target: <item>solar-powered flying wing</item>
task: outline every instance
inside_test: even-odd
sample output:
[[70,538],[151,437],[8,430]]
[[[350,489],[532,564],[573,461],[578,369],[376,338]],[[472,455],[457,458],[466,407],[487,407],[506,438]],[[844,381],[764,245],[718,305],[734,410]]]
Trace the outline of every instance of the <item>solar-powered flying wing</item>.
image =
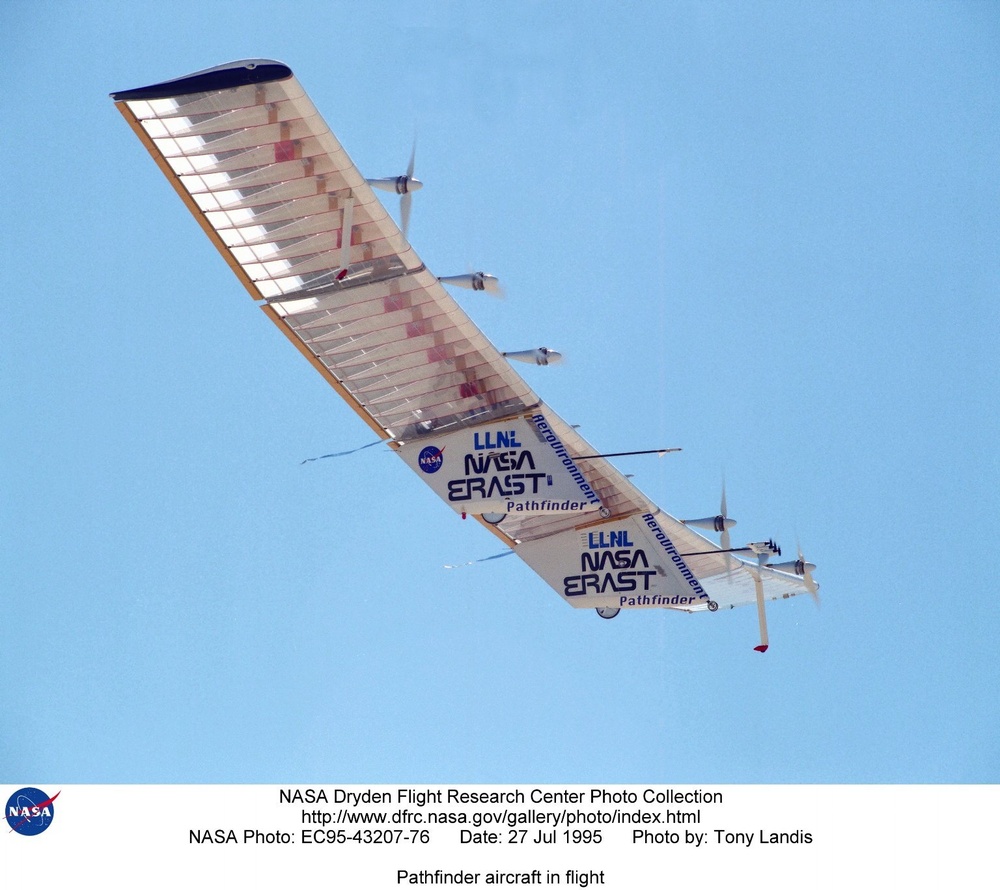
[[[818,590],[806,560],[771,565],[768,560],[781,551],[770,541],[733,549],[727,545],[732,520],[724,514],[686,523],[664,513],[545,404],[482,333],[422,262],[372,191],[391,180],[365,180],[285,65],[271,59],[236,61],[163,83],[111,94],[120,111],[254,301],[370,428],[456,512],[477,518],[540,575],[569,604],[611,619],[623,609],[662,608],[693,612],[757,603],[763,652],[767,647],[764,601]],[[394,180],[404,200],[420,185],[410,170]],[[463,284],[476,289],[496,289],[496,278],[476,272]],[[692,526],[724,532],[722,548],[692,530]],[[543,348],[530,353],[541,364],[558,354]]]

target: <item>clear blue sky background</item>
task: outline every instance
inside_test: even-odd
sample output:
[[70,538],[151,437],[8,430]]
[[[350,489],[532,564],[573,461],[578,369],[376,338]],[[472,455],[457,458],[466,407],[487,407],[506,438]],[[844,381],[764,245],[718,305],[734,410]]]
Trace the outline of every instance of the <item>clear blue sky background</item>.
[[[1000,597],[996,588],[1000,14],[991,3],[650,3],[638,12],[623,4],[254,2],[64,3],[9,0],[0,7],[3,131],[0,507],[0,782],[995,782],[1000,780]],[[724,472],[738,542],[773,536],[792,554],[798,535],[824,589],[820,611],[807,596],[770,607],[771,651],[760,657],[753,609],[714,614],[624,613],[611,623],[568,607],[516,558],[448,572],[441,565],[497,553],[497,542],[474,522],[462,522],[395,458],[379,449],[302,466],[301,459],[370,442],[373,436],[251,302],[114,108],[107,94],[254,55],[287,61],[359,167],[370,177],[401,172],[419,132],[412,244],[437,275],[481,267],[505,279],[505,303],[461,292],[470,315],[501,348],[559,347],[570,363],[523,373],[549,404],[602,451],[682,445],[681,455],[618,462],[661,507],[680,518],[714,513]]]

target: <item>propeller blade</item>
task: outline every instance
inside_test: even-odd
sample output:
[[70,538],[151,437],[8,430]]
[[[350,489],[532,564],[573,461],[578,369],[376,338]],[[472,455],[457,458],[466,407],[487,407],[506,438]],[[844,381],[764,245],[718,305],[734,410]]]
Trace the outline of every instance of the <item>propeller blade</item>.
[[[724,550],[731,550],[731,535],[728,529],[724,529],[721,534],[721,548]],[[727,558],[727,567],[728,565],[728,556]]]
[[[727,530],[722,532],[721,541],[721,548],[725,551],[729,551],[731,548],[731,537],[729,531]],[[725,552],[725,563],[727,572],[732,572],[732,558],[729,552]],[[732,580],[730,576],[729,580],[730,584]]]
[[798,559],[802,565],[802,577],[808,591],[812,597],[815,604],[819,609],[821,603],[818,593],[819,585],[813,578],[811,574],[812,565],[805,559],[799,542],[797,539],[797,551]]
[[400,227],[403,235],[408,239],[408,232],[412,199],[412,193],[423,187],[423,183],[414,177],[416,141],[415,136],[406,173],[403,175],[391,177],[371,178],[366,179],[367,183],[374,188],[400,195]]
[[412,195],[409,191],[401,196],[400,204],[401,222],[401,228],[404,238],[408,238],[408,232],[412,201]]
[[[727,550],[731,549],[731,536],[728,527],[728,523],[723,522],[723,528],[721,535],[720,543],[723,550]],[[724,520],[728,517],[725,479],[723,476],[720,506],[720,514]],[[725,557],[725,561],[727,572],[731,572],[732,568],[732,557],[727,553]],[[731,577],[728,583],[732,583]]]
[[414,178],[416,142],[416,134],[411,149],[411,154],[405,175],[406,179],[406,189],[401,196],[400,209],[403,236],[408,239],[408,232],[412,202],[412,192],[418,189],[421,184]]

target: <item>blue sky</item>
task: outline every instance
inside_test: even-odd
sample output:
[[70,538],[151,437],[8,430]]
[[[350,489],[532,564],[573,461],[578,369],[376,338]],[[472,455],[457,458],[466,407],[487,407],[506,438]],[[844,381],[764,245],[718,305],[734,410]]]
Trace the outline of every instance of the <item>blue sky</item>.
[[[0,642],[8,670],[0,691],[0,777],[6,782],[996,782],[1000,777],[998,598],[990,582],[996,498],[1000,20],[991,4],[613,4],[175,3],[158,7],[12,1],[0,10],[0,56],[4,60],[3,225],[0,440]],[[369,177],[401,173],[418,134],[412,245],[437,275],[481,267],[505,280],[506,302],[459,295],[474,320],[502,350],[548,345],[568,355],[566,366],[523,371],[548,404],[604,452],[681,445],[682,454],[618,462],[661,507],[680,518],[714,513],[724,473],[738,541],[775,537],[792,554],[798,536],[822,586],[822,609],[805,597],[769,608],[771,651],[760,657],[753,609],[710,614],[624,613],[611,623],[570,608],[516,558],[448,572],[441,565],[495,554],[497,542],[474,522],[461,522],[394,457],[380,449],[301,466],[302,458],[371,442],[367,429],[255,307],[113,107],[108,94],[246,56],[287,61],[354,160]]]

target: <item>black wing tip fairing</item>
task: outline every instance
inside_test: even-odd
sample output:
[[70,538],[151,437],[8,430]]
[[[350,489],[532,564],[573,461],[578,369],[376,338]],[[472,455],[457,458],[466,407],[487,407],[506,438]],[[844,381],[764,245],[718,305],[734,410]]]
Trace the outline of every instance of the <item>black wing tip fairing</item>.
[[169,98],[189,94],[229,89],[255,84],[284,80],[292,76],[291,68],[279,61],[266,59],[246,59],[232,62],[159,83],[139,88],[111,93],[111,98],[116,101],[136,101]]

